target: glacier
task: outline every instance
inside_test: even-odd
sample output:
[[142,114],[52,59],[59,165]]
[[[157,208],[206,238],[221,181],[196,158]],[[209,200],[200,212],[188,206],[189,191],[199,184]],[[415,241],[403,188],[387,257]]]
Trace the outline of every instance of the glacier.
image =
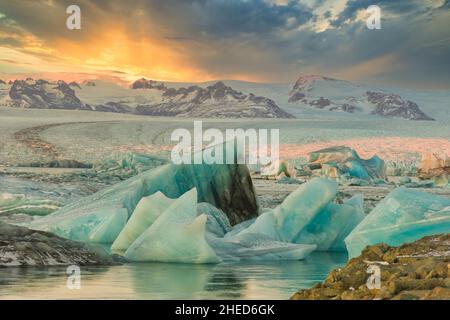
[[425,236],[443,233],[448,233],[450,230],[450,199],[420,191],[408,189],[403,186],[394,190],[383,199],[345,239],[345,243],[350,257],[354,257],[359,255],[365,246],[382,242],[392,246],[397,246],[407,242],[412,242]]

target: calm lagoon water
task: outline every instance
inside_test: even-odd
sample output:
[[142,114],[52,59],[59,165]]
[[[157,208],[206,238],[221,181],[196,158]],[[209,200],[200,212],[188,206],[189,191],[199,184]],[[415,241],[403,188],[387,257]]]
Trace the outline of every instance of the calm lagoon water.
[[348,255],[339,253],[314,253],[303,261],[278,262],[266,263],[251,263],[204,265],[175,264],[159,263],[135,263],[109,267],[81,267],[81,288],[69,290],[66,285],[67,276],[65,267],[38,268],[33,267],[23,268],[6,268],[0,269],[0,299],[287,299],[300,288],[308,288],[323,280],[330,271],[345,264]]

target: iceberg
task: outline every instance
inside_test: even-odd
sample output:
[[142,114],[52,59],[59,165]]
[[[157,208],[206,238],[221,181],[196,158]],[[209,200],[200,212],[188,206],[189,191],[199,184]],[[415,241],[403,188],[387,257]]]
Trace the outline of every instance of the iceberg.
[[392,246],[397,246],[407,242],[412,242],[422,237],[442,233],[450,233],[450,199],[420,191],[400,187],[388,194],[371,212],[345,239],[345,243],[350,257],[354,257],[360,254],[362,250],[365,246],[383,242]]
[[232,228],[226,215],[223,211],[206,202],[202,202],[197,204],[197,215],[205,214],[207,216],[206,227],[206,232],[209,232],[217,236],[223,236],[229,232]]
[[337,183],[331,180],[324,178],[315,178],[310,181],[300,186],[294,191],[278,206],[274,210],[273,215],[275,219],[275,226],[279,240],[286,242],[294,242],[299,234],[315,217],[323,209],[334,199],[337,193]]
[[270,244],[275,247],[277,242],[294,244],[313,245],[320,251],[346,251],[344,239],[365,217],[363,206],[363,197],[359,195],[355,196],[342,204],[337,204],[332,202],[337,192],[337,183],[325,178],[316,178],[303,185],[293,192],[275,209],[263,213],[251,223],[238,225],[230,233],[225,235],[225,240],[239,244],[244,239],[248,242],[251,236],[255,239],[265,238],[266,244],[269,239],[274,243]]
[[151,226],[156,219],[161,215],[163,211],[167,209],[175,200],[169,198],[159,191],[154,194],[147,197],[142,197],[134,210],[132,215],[118,236],[112,244],[111,249],[114,251],[126,250],[147,228]]
[[322,174],[334,178],[336,178],[342,175],[348,175],[352,177],[365,180],[380,179],[386,179],[386,167],[384,161],[376,155],[369,159],[365,160],[360,158],[356,151],[346,146],[338,146],[315,151],[310,154],[309,163],[307,166],[312,170],[321,169]]
[[450,181],[450,159],[447,154],[440,155],[436,154],[423,154],[422,158],[418,173],[419,179],[429,179],[433,181],[437,186],[444,187],[448,185]]
[[207,216],[203,214],[197,217],[197,189],[192,189],[174,201],[156,220],[146,231],[137,238],[125,252],[125,257],[131,261],[147,261],[170,262],[195,263],[216,263],[221,261],[206,241],[205,236],[205,228]]
[[[167,164],[147,171],[86,197],[82,198],[67,205],[51,214],[28,223],[24,226],[34,229],[53,232],[60,236],[75,240],[87,239],[90,234],[107,213],[113,213],[126,211],[129,218],[130,218],[141,199],[160,191],[170,198],[177,198],[192,188],[196,188],[198,192],[198,201],[209,203],[226,213],[229,221],[233,225],[257,216],[258,212],[258,207],[252,181],[246,166],[241,164],[183,165]],[[114,247],[124,247],[118,244]]]
[[317,251],[346,251],[344,239],[363,219],[365,216],[363,208],[363,197],[359,195],[354,197],[342,204],[331,203],[317,214],[311,222],[299,233],[294,242],[306,244],[317,244]]

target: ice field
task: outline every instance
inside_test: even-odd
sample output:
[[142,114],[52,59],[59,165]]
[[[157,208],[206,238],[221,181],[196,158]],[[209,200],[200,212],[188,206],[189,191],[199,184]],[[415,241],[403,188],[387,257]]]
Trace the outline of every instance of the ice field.
[[[77,160],[84,162],[93,162],[129,151],[164,155],[168,155],[175,142],[170,141],[171,132],[178,128],[194,129],[192,119],[155,117],[84,111],[17,109],[0,107],[0,165],[16,165],[20,163],[29,163],[35,161],[44,161],[54,157]],[[402,159],[406,156],[413,156],[425,152],[446,152],[450,155],[450,127],[446,118],[435,121],[414,121],[386,119],[347,119],[328,115],[329,119],[312,117],[284,120],[277,119],[227,120],[219,120],[203,119],[203,129],[214,128],[221,130],[236,128],[273,129],[280,129],[280,149],[281,157],[291,159],[305,156],[310,152],[324,147],[342,144],[355,148],[359,154],[366,157],[376,153],[383,158]]]

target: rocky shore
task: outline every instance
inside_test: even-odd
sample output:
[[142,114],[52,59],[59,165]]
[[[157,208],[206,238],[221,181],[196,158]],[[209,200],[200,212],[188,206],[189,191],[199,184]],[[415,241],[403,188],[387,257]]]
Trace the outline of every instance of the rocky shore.
[[38,266],[77,265],[113,265],[119,263],[118,258],[109,255],[102,247],[84,244],[59,237],[50,233],[33,230],[0,222],[0,267]]
[[[332,271],[323,282],[316,285],[312,288],[301,290],[293,295],[290,299],[297,300],[370,300],[374,299],[403,300],[450,300],[450,234],[425,237],[415,242],[396,247],[391,247],[385,244],[379,244],[366,247],[360,256],[350,260],[345,267]],[[380,279],[379,287],[372,282],[368,285],[368,279],[376,275],[373,270],[379,270]]]

